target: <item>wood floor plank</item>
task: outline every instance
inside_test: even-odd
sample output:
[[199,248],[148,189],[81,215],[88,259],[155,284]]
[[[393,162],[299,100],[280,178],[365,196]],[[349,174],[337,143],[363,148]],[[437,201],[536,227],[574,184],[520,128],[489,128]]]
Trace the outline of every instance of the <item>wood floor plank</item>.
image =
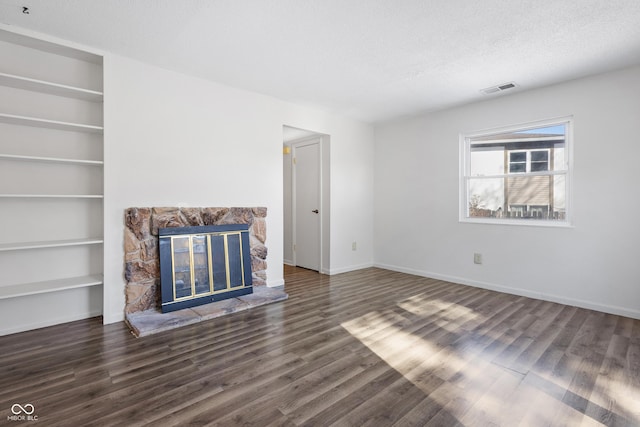
[[372,381],[386,373],[391,373],[392,371],[387,364],[377,359],[377,362],[371,365],[366,369],[326,392],[312,397],[310,401],[299,407],[287,415],[298,425],[313,425],[309,420],[313,419],[320,420],[321,424],[326,425],[323,417],[317,414],[324,413],[330,413],[330,408],[337,405],[353,393]]
[[327,276],[303,269],[285,266],[285,278],[288,300],[138,339],[134,338],[123,323],[105,326],[96,318],[0,337],[0,426],[14,403],[33,404],[41,426],[187,426],[191,425],[322,426],[550,426],[581,425],[640,426],[640,320],[375,268]]

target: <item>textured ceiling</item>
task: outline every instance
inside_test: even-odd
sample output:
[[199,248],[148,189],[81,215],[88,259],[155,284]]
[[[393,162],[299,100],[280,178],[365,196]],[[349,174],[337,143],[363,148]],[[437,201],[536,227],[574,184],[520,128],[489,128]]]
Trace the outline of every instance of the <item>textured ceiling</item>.
[[[511,91],[524,90],[640,63],[640,0],[232,0],[0,0],[0,22],[40,32],[192,75],[372,122],[444,108],[485,98],[480,89],[512,81],[519,86]],[[30,8],[30,14],[22,14],[22,5]]]

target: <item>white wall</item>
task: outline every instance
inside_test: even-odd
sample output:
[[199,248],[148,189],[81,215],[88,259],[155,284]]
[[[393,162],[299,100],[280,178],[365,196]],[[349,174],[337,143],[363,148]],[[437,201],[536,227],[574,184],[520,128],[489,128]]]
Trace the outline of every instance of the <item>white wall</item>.
[[[483,102],[376,126],[375,131],[375,263],[379,266],[436,278],[581,306],[640,318],[640,263],[637,258],[640,230],[637,221],[640,204],[637,187],[640,180],[638,122],[640,115],[640,66],[629,69],[569,82],[556,86],[504,96]],[[458,219],[459,133],[570,115],[574,116],[573,228],[560,228],[460,223]],[[483,253],[483,265],[473,265],[473,252]]]
[[[373,264],[372,234],[373,176],[373,130],[371,126],[324,112],[287,103],[265,96],[224,86],[151,66],[126,58],[107,54],[104,61],[105,121],[105,200],[105,251],[104,318],[106,323],[122,320],[124,303],[123,256],[123,217],[125,208],[136,206],[267,206],[268,285],[275,286],[283,283],[283,199],[282,130],[284,124],[331,135],[331,203],[331,269],[343,271]],[[357,238],[361,249],[352,253],[350,242]],[[361,212],[369,212],[364,219]]]
[[[330,223],[330,262],[329,275],[373,266],[373,200],[374,166],[373,129],[351,126],[342,133],[322,132],[330,135],[330,144],[323,145],[324,157],[330,152]],[[357,250],[352,250],[352,242],[357,242]],[[328,255],[325,248],[324,259]],[[325,221],[323,228],[329,226]],[[342,123],[347,124],[343,118]]]

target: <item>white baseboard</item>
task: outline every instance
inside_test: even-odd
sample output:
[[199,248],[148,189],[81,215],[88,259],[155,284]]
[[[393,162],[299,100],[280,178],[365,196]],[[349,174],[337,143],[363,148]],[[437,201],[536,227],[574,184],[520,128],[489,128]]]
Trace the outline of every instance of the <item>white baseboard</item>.
[[532,291],[526,289],[510,287],[491,283],[478,281],[456,276],[444,275],[432,272],[379,263],[375,263],[374,266],[380,268],[414,275],[424,277],[436,279],[450,282],[504,293],[521,296],[578,307],[632,318],[636,319],[640,319],[640,311],[612,305],[598,303],[590,301],[551,294]]
[[344,273],[363,269],[372,267],[375,265],[372,263],[366,263],[364,264],[348,266],[337,268],[333,268],[329,269],[328,273],[324,273],[327,274],[332,275]]
[[121,311],[103,315],[103,324],[105,325],[115,323],[117,323],[125,320],[124,311],[124,307]]
[[284,286],[285,282],[284,279],[281,279],[277,280],[267,280],[267,286],[270,287],[280,287]]
[[25,324],[16,325],[11,327],[0,329],[0,336],[12,334],[32,330],[39,329],[45,327],[76,321],[98,316],[102,315],[100,310],[87,313],[76,314],[72,315],[62,316],[41,321]]

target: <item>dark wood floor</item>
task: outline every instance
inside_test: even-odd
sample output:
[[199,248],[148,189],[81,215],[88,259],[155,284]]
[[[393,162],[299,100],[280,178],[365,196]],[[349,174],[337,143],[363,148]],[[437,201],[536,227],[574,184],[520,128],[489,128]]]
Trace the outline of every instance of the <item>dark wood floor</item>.
[[0,425],[30,425],[9,420],[11,405],[32,403],[40,426],[68,426],[303,425],[386,426],[509,426],[640,425],[640,321],[622,317],[373,268],[329,277],[288,266],[285,277],[290,300],[136,340],[123,324],[102,326],[98,318],[8,336],[0,337]]

